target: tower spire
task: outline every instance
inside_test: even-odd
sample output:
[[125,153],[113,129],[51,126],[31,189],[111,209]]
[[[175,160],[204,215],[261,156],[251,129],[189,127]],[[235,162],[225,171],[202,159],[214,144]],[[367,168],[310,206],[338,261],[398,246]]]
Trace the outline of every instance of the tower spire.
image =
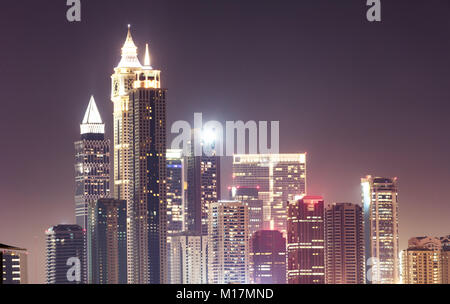
[[105,130],[105,126],[102,120],[96,104],[95,101],[94,96],[91,96],[88,106],[86,111],[81,125],[80,126],[81,134],[103,134],[105,133],[104,128]]
[[146,47],[144,62],[144,66],[146,67],[150,67],[151,69],[151,64],[150,57],[149,46],[147,42]]
[[126,67],[133,68],[135,67],[140,68],[142,67],[137,56],[137,49],[138,49],[133,40],[131,32],[131,26],[129,23],[128,27],[128,31],[126,39],[124,44],[122,48],[122,58],[118,66],[119,67]]

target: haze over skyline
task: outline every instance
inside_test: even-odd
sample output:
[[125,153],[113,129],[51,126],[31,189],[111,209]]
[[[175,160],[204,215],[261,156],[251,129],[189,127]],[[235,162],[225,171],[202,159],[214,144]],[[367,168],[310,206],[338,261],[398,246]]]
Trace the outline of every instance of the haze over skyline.
[[[65,1],[37,1],[23,0],[4,3],[0,12],[0,35],[3,40],[0,81],[3,94],[0,139],[3,145],[0,161],[2,172],[0,187],[0,242],[29,249],[30,282],[44,283],[45,230],[54,224],[74,223],[74,141],[79,140],[79,127],[91,95],[94,95],[110,140],[113,107],[110,97],[110,77],[120,58],[120,49],[125,39],[127,24],[132,23],[133,37],[143,59],[145,43],[149,43],[153,66],[161,70],[163,87],[168,89],[168,129],[175,120],[193,120],[194,112],[202,112],[205,120],[280,121],[280,153],[308,152],[307,182],[309,194],[325,196],[325,203],[338,202],[360,203],[360,178],[368,174],[399,178],[400,234],[401,249],[405,248],[410,237],[425,235],[439,236],[450,234],[447,184],[450,179],[450,144],[447,138],[450,91],[449,87],[450,73],[450,3],[444,0],[383,2],[382,23],[368,23],[365,18],[366,8],[364,1],[282,1],[278,3],[252,0],[214,1],[200,0],[184,1],[83,1],[82,22],[70,24],[65,18]],[[231,185],[230,172],[224,164],[222,190]]]

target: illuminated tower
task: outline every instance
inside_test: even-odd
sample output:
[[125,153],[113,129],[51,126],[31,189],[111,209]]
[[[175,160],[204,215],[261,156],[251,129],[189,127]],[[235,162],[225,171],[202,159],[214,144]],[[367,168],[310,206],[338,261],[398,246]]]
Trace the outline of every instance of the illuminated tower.
[[325,284],[325,278],[324,219],[324,201],[322,197],[318,196],[304,196],[303,198],[289,203],[288,209],[287,230],[288,273],[287,276],[289,284]]
[[286,218],[287,202],[293,200],[296,195],[306,194],[306,154],[302,153],[298,154],[281,154],[233,155],[233,180],[234,186],[259,188],[259,198],[263,200],[264,229],[277,230],[282,232],[286,237]]
[[372,275],[366,277],[367,283],[382,284],[395,284],[400,282],[399,263],[398,206],[398,195],[397,178],[388,178],[367,176],[361,179],[363,208],[364,208],[364,223],[366,262],[366,271],[371,270]]
[[182,232],[186,229],[184,227],[185,217],[185,194],[185,165],[184,158],[182,155],[182,150],[174,149],[168,149],[166,154],[167,158],[167,206],[168,234],[174,234]]
[[442,245],[439,238],[431,237],[413,237],[408,242],[408,248],[402,251],[402,278],[404,284],[441,284],[442,283]]
[[194,138],[197,134],[201,134],[202,145],[208,145],[207,151],[211,151],[211,153],[204,153],[200,156],[194,156],[195,147],[191,143],[191,155],[186,157],[187,171],[187,202],[186,229],[191,232],[200,232],[204,235],[208,235],[208,219],[209,207],[212,203],[216,203],[221,197],[220,172],[220,157],[215,155],[215,139],[206,137],[202,132],[193,131],[193,141],[195,142]]
[[110,143],[109,140],[105,140],[105,128],[93,96],[91,98],[80,127],[81,133],[81,137],[80,141],[75,142],[76,157],[76,163],[75,167],[76,175],[75,179],[76,183],[75,199],[76,203],[76,224],[87,230],[88,210],[89,204],[95,202],[99,199],[109,197],[110,193],[109,161],[110,155],[109,147]]
[[250,259],[248,224],[248,204],[236,201],[219,201],[209,205],[208,232],[208,282],[211,284],[228,284],[232,283],[243,284],[249,283],[249,257]]
[[137,48],[134,43],[129,29],[125,43],[122,49],[122,58],[112,77],[112,99],[114,107],[114,192],[116,197],[127,201],[128,223],[128,283],[162,283],[168,281],[165,270],[166,264],[166,236],[167,232],[166,195],[167,191],[166,182],[166,105],[165,100],[166,90],[161,88],[160,71],[152,68],[150,64],[150,57],[147,45],[143,67],[137,56]]

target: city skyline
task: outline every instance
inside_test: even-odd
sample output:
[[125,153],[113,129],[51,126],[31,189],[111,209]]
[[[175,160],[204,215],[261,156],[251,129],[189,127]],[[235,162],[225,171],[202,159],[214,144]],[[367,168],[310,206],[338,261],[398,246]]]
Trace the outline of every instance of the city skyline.
[[[441,154],[449,149],[437,139],[440,122],[440,113],[425,110],[425,122],[417,126],[413,123],[425,106],[426,97],[435,97],[434,103],[443,107],[449,93],[440,86],[441,81],[445,80],[448,72],[439,70],[434,59],[428,59],[427,65],[416,67],[426,75],[416,80],[429,80],[426,73],[431,67],[443,73],[435,85],[426,82],[428,90],[438,92],[437,96],[415,88],[413,92],[421,92],[418,97],[397,95],[387,83],[381,83],[388,95],[382,89],[374,93],[369,82],[364,85],[358,82],[363,87],[349,103],[339,103],[345,95],[339,90],[349,90],[351,86],[343,82],[343,89],[329,83],[336,77],[332,72],[324,77],[312,73],[313,77],[307,77],[308,73],[315,72],[313,67],[323,65],[324,54],[318,54],[314,65],[309,65],[302,76],[293,76],[300,71],[289,72],[293,80],[303,79],[305,87],[311,83],[315,85],[326,85],[336,96],[309,91],[316,98],[309,98],[305,95],[292,96],[288,94],[278,103],[288,108],[292,106],[292,102],[297,101],[296,113],[320,113],[314,106],[315,102],[322,106],[335,104],[326,102],[329,99],[341,105],[335,118],[327,109],[321,109],[322,128],[310,124],[310,115],[304,116],[305,123],[299,124],[306,132],[299,132],[291,126],[298,121],[298,117],[282,110],[275,109],[269,105],[269,109],[255,109],[253,100],[261,98],[268,102],[271,97],[275,98],[276,94],[262,98],[257,89],[264,91],[263,87],[250,82],[251,94],[238,81],[233,80],[225,86],[221,83],[222,74],[213,72],[213,68],[208,68],[198,55],[211,53],[200,48],[207,46],[215,51],[223,44],[215,40],[210,44],[203,44],[200,40],[196,40],[199,48],[186,44],[189,56],[169,48],[175,45],[181,46],[183,39],[177,31],[165,33],[169,36],[164,38],[163,30],[147,24],[139,15],[127,17],[122,21],[107,22],[105,26],[96,23],[97,29],[91,36],[87,30],[95,11],[100,12],[101,8],[89,4],[91,10],[86,17],[89,23],[80,25],[78,29],[64,25],[61,31],[51,30],[54,36],[64,39],[64,35],[79,35],[71,46],[82,45],[84,50],[78,46],[74,51],[64,48],[63,55],[56,56],[56,62],[67,62],[67,68],[77,71],[71,78],[75,82],[74,86],[53,80],[48,83],[65,85],[63,93],[40,81],[39,88],[52,95],[47,101],[39,90],[35,98],[45,104],[55,119],[48,125],[43,122],[40,110],[31,105],[24,117],[27,133],[20,128],[12,135],[4,134],[2,138],[9,143],[4,160],[25,160],[21,162],[5,162],[4,166],[12,175],[1,184],[2,207],[6,207],[9,212],[0,214],[1,231],[5,231],[14,224],[7,213],[19,214],[25,210],[32,214],[41,214],[36,211],[47,210],[48,214],[39,219],[26,217],[19,220],[26,228],[10,236],[2,233],[2,242],[29,249],[30,282],[42,282],[42,253],[45,241],[43,234],[48,227],[62,223],[74,224],[73,211],[73,141],[78,139],[76,129],[82,117],[87,100],[91,94],[96,96],[101,116],[105,118],[107,127],[107,138],[112,140],[111,123],[112,104],[110,105],[108,93],[110,85],[107,81],[123,40],[123,31],[127,23],[132,22],[135,18],[140,51],[144,50],[146,40],[150,38],[150,49],[156,54],[153,63],[165,71],[163,77],[167,77],[167,86],[174,95],[169,97],[168,112],[171,121],[179,119],[189,119],[194,111],[202,111],[212,118],[223,120],[230,117],[243,120],[260,119],[270,120],[274,118],[281,120],[281,153],[289,152],[296,153],[308,152],[308,193],[322,195],[327,203],[343,201],[360,204],[359,179],[368,174],[376,176],[398,176],[400,187],[400,249],[405,249],[407,240],[411,237],[421,235],[446,235],[449,227],[445,227],[447,207],[441,201],[448,174],[444,169],[448,168],[446,163],[440,168],[438,161],[430,158],[436,154],[436,158],[444,160]],[[242,77],[260,83],[268,79],[260,75],[261,69],[249,56],[255,49],[247,47],[238,57],[224,57],[231,62],[246,63]],[[187,89],[198,82],[184,77],[194,66],[205,72],[209,71],[213,79],[209,82],[199,74],[204,94],[194,94]],[[44,47],[38,46],[34,52],[27,55],[25,62],[32,63],[39,69],[42,62],[49,62]],[[29,151],[21,145],[15,137],[28,139],[43,166],[31,162],[36,157],[27,157],[22,150]],[[31,124],[35,125],[40,134],[47,134],[49,138],[56,138],[58,145],[53,145],[51,150],[40,146],[47,139],[29,134]],[[399,120],[396,128],[373,124],[372,118],[367,116],[368,110],[387,115],[381,122],[387,123]],[[305,47],[306,43],[300,46],[292,42],[291,46],[303,56],[299,61],[305,64],[305,58],[314,58],[311,53],[314,47]],[[369,54],[382,55],[375,42],[368,49],[362,44],[367,43],[366,34],[355,33],[362,43],[356,45],[364,51],[372,50]],[[393,103],[394,111],[387,114],[373,106],[371,102],[379,101],[381,109],[393,96],[400,97],[398,103]],[[364,137],[378,139],[378,126],[383,131],[389,130],[387,139],[383,137],[380,146],[390,145],[390,150],[380,148]],[[368,59],[364,56],[359,57],[358,52],[352,52],[344,47],[334,46],[337,51],[349,51],[350,57],[340,53],[348,64],[351,56],[361,64]],[[295,91],[297,83],[283,77],[275,90]],[[407,58],[417,60],[424,50],[413,49],[414,42],[402,37],[411,49]],[[55,189],[41,187],[41,182],[37,180],[36,185],[29,182],[29,177],[35,178],[44,175]],[[11,118],[7,117],[1,126],[5,127],[14,123],[15,119],[19,119],[8,103],[5,110],[13,114]],[[228,54],[224,51],[215,56],[203,58],[210,63],[216,60],[215,68],[224,67],[220,63],[220,55],[224,56]],[[447,41],[437,53],[446,65],[449,61],[440,52],[449,54]],[[223,175],[222,190],[230,185],[230,173],[225,168]],[[48,24],[56,21],[49,12],[49,21],[39,21],[37,28],[49,29]],[[286,14],[292,22],[300,26],[302,23],[289,13],[279,10],[280,16]],[[18,191],[21,179],[25,173],[24,182],[30,183],[25,192]],[[22,26],[13,29],[19,37],[23,37],[28,29]],[[243,94],[237,97],[223,90],[231,86]],[[100,33],[105,35],[100,42],[95,42],[87,38]],[[355,150],[347,148],[355,136],[360,140]],[[406,67],[399,65],[396,72],[399,80],[408,73],[400,69]],[[249,106],[242,114],[237,110],[247,98]],[[237,18],[245,25],[244,29],[258,31],[247,21]],[[356,76],[363,71],[353,72],[345,69],[345,65],[338,65],[342,71]],[[394,24],[406,24],[387,18],[387,29]],[[348,30],[355,20],[339,23],[344,28]],[[368,63],[369,68],[375,69],[378,77],[384,76],[383,69],[378,70],[372,65]],[[89,63],[83,62],[84,58],[89,58],[92,52],[95,56],[98,66],[90,58]],[[329,24],[322,29],[315,29],[315,34],[331,29]],[[416,34],[415,39],[436,39],[436,37],[421,37],[420,32]],[[220,33],[231,33],[215,22]],[[288,35],[278,39],[289,45],[290,39]],[[255,39],[257,45],[262,44],[263,38],[256,35]],[[287,24],[283,23],[277,26],[276,31],[282,31]],[[82,61],[80,67],[74,67],[70,57],[76,62]],[[309,25],[317,24],[313,20],[307,18],[304,22]],[[433,208],[422,210],[424,203],[431,204]],[[267,25],[258,17],[253,16],[255,22]],[[23,100],[32,99],[24,93],[19,93]],[[198,100],[188,108],[186,100]],[[249,14],[250,8],[242,4],[242,10]],[[389,48],[397,54],[403,49],[399,45],[397,49]],[[6,54],[14,58],[23,51]],[[154,8],[162,10],[167,8],[160,3]],[[7,93],[7,97],[18,103],[17,98]],[[6,78],[2,81],[15,86],[14,82]],[[368,120],[354,119],[357,115],[361,115]],[[231,11],[234,4],[228,4],[226,11]],[[6,71],[11,68],[10,63],[4,63]],[[397,32],[387,37],[400,38]],[[311,42],[316,38],[304,33]],[[102,43],[102,52],[94,50]],[[70,96],[62,94],[70,91],[76,91]],[[347,125],[344,120],[351,120],[354,125]],[[221,198],[225,199],[228,194],[225,189]],[[287,61],[281,60],[279,54],[276,58],[286,65]],[[231,68],[223,70],[225,74],[231,73]],[[400,81],[404,88],[413,88]],[[369,33],[374,30],[362,25]],[[418,193],[419,185],[426,189]],[[198,37],[203,37],[208,34],[200,32]],[[355,114],[338,115],[348,111]],[[373,93],[377,96],[366,96],[365,93]],[[16,6],[12,3],[10,8],[13,12]],[[309,5],[301,8],[317,9]],[[187,60],[181,60],[179,56],[187,56]],[[429,130],[435,130],[430,139]],[[18,39],[9,35],[5,39]],[[238,39],[224,35],[229,40]],[[210,7],[217,14],[217,7]],[[82,74],[86,74],[86,80],[82,80]],[[303,14],[298,7],[296,13]],[[55,124],[61,127],[53,130]],[[415,131],[415,137],[408,134]],[[346,136],[344,132],[350,132],[350,136]],[[341,181],[336,181],[336,177],[341,177]],[[447,21],[434,21],[439,24]],[[407,60],[403,59],[402,63],[406,65]],[[281,63],[274,60],[273,65]],[[50,71],[56,69],[50,65]],[[350,75],[348,79],[356,81]],[[378,38],[376,42],[384,42]],[[182,80],[189,84],[181,84]],[[347,40],[350,36],[343,35]],[[336,124],[342,127],[336,129]],[[12,75],[13,80],[18,76]],[[406,114],[403,107],[407,107]],[[428,148],[434,152],[427,152]],[[213,86],[208,88],[212,81]],[[396,90],[402,91],[401,87]]]

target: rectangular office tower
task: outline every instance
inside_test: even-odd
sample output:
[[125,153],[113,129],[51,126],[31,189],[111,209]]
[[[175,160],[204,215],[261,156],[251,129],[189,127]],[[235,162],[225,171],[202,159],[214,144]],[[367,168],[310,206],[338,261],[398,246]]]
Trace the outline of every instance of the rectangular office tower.
[[439,238],[429,237],[415,237],[408,240],[408,248],[402,251],[402,283],[407,284],[441,284],[442,282],[442,247],[441,242]]
[[76,153],[75,158],[76,162],[75,169],[76,174],[75,178],[76,184],[75,196],[76,208],[76,224],[87,230],[88,212],[88,207],[90,203],[95,202],[99,199],[109,197],[110,193],[110,183],[109,170],[110,152],[109,148],[110,144],[109,140],[105,140],[105,126],[102,121],[101,117],[93,96],[91,98],[89,104],[85,113],[84,118],[80,126],[81,136],[80,141],[75,142],[75,149]]
[[87,282],[86,263],[85,241],[86,235],[86,230],[77,225],[58,225],[50,228],[46,231],[46,280],[47,284],[84,284]]
[[245,284],[249,283],[249,252],[248,213],[248,204],[236,201],[219,201],[210,205],[209,211],[208,258],[208,282],[211,284],[228,284],[232,283],[241,284]]
[[250,241],[251,246],[251,251],[250,255],[251,259],[251,275],[252,283],[257,284],[286,284],[286,241],[281,232],[273,230],[260,230],[253,234]]
[[239,187],[231,187],[230,192],[230,196],[231,200],[243,202],[248,204],[249,214],[249,235],[250,237],[259,230],[263,230],[263,201],[259,197],[259,188]]
[[287,202],[293,200],[296,195],[302,194],[306,194],[306,153],[299,154],[278,154],[234,155],[233,160],[233,182],[234,186],[259,188],[259,197],[263,200],[264,206],[264,229],[277,230],[286,235],[286,218]]
[[28,284],[27,259],[28,253],[26,249],[19,248],[2,244],[0,244],[0,284]]
[[322,197],[318,196],[304,196],[303,198],[289,203],[288,209],[287,232],[288,271],[287,276],[289,284],[325,284],[325,278],[324,217],[324,201]]
[[363,214],[362,207],[358,205],[349,203],[334,203],[326,208],[325,215],[325,248],[326,256],[325,260],[326,268],[326,284],[365,284],[365,264]]
[[114,187],[115,198],[127,201],[128,223],[128,242],[127,246],[128,270],[128,282],[136,284],[155,284],[167,282],[167,275],[165,271],[167,221],[166,198],[167,189],[166,180],[166,90],[161,88],[160,71],[151,68],[148,45],[146,49],[144,65],[141,64],[137,56],[137,48],[134,43],[129,29],[125,43],[122,49],[122,57],[112,76],[112,99],[114,106]]
[[183,150],[179,149],[168,149],[166,154],[167,168],[167,219],[168,223],[167,232],[169,234],[176,234],[185,231],[185,165],[184,158],[182,154]]
[[366,270],[370,269],[372,274],[370,278],[366,276],[366,283],[381,284],[398,284],[400,279],[399,262],[398,206],[398,195],[397,178],[389,178],[368,176],[361,179],[362,195],[362,199],[364,211],[365,234]]
[[122,200],[108,199],[101,199],[96,202],[89,205],[89,220],[87,240],[89,250],[88,255],[88,282],[94,284],[127,284],[127,258],[126,254],[127,236],[126,226],[127,222],[127,218],[126,201]]
[[184,232],[182,233],[174,234],[168,236],[168,260],[169,264],[168,268],[169,278],[169,284],[207,284],[207,236],[202,235],[201,233]]
[[192,134],[190,154],[186,157],[187,171],[187,201],[186,230],[193,232],[200,232],[204,235],[208,235],[208,221],[209,207],[212,203],[216,203],[221,197],[220,166],[220,157],[215,155],[213,140],[206,143],[202,142],[202,146],[208,144],[212,152],[208,155],[202,152],[200,157],[195,155],[195,136],[200,136],[201,132],[193,131]]

